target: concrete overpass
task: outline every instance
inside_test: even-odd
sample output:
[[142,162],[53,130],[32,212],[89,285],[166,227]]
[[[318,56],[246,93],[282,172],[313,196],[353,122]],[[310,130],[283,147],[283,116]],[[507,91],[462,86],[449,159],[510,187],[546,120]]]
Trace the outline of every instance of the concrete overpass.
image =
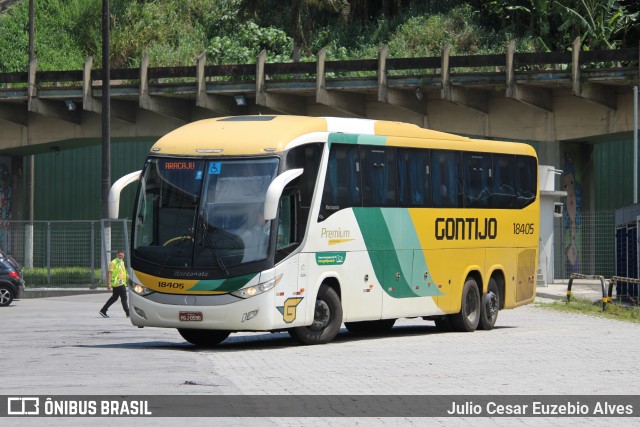
[[[558,157],[556,142],[629,131],[633,128],[633,86],[640,83],[639,48],[608,51],[581,51],[578,39],[572,52],[516,53],[512,41],[504,55],[451,56],[447,46],[440,57],[408,58],[389,58],[386,46],[382,48],[378,60],[327,61],[325,49],[320,52],[316,62],[286,63],[266,63],[266,51],[260,54],[255,65],[207,65],[205,55],[200,56],[195,66],[152,68],[145,57],[139,69],[116,69],[111,71],[112,138],[156,137],[193,120],[222,115],[283,113],[322,116],[328,115],[399,120],[442,131],[492,138],[546,142],[539,147],[543,162],[554,164]],[[101,137],[101,76],[88,57],[83,70],[56,72],[37,70],[37,61],[32,62],[25,73],[0,74],[0,155],[20,156],[73,147]]]
[[[571,52],[517,53],[513,41],[502,55],[452,56],[447,46],[440,57],[390,58],[384,46],[375,60],[328,61],[324,49],[314,62],[290,63],[266,63],[266,52],[261,52],[255,64],[233,65],[207,65],[204,54],[194,66],[153,68],[145,57],[139,69],[116,69],[111,71],[111,138],[125,140],[137,148],[179,126],[198,119],[223,115],[283,113],[317,116],[339,116],[399,120],[442,131],[488,138],[528,141],[536,145],[541,164],[552,165],[565,171],[563,178],[575,188],[573,201],[583,210],[612,209],[630,204],[631,172],[630,137],[633,126],[633,86],[640,85],[640,49],[635,48],[606,51],[581,51],[578,39]],[[36,219],[97,219],[99,214],[99,154],[78,164],[59,155],[59,151],[99,144],[101,133],[101,73],[88,58],[82,70],[62,71],[38,71],[35,60],[24,73],[0,73],[0,207],[0,222],[27,219],[27,190],[17,187],[22,181],[23,156],[40,153],[38,166],[27,166],[34,195]],[[563,232],[579,245],[605,246],[590,229],[573,221],[577,229]],[[19,228],[0,228],[0,243],[9,232]],[[142,162],[137,162],[122,174],[137,169]],[[8,169],[12,178],[4,178],[3,171]],[[33,178],[35,168],[41,176]]]

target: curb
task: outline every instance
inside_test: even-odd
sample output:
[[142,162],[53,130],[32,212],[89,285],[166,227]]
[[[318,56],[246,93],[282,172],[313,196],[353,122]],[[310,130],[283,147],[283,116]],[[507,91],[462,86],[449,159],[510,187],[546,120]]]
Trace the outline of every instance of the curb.
[[20,298],[25,299],[37,298],[56,297],[90,294],[104,294],[108,293],[107,288],[98,288],[94,289],[86,288],[28,288],[20,294]]
[[561,295],[549,293],[541,292],[537,292],[536,294],[536,298],[543,298],[547,299],[560,300],[564,299],[567,295]]

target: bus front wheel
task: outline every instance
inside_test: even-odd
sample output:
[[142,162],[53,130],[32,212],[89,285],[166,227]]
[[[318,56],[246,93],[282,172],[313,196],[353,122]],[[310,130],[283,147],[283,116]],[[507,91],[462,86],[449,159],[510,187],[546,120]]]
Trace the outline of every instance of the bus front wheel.
[[485,330],[489,330],[493,329],[497,319],[500,305],[500,300],[498,286],[495,279],[491,278],[489,282],[487,293],[482,300],[480,321],[478,327],[480,329]]
[[335,290],[325,284],[321,284],[315,304],[313,323],[308,326],[292,328],[288,331],[291,336],[302,344],[312,345],[313,344],[323,344],[332,341],[338,333],[342,323],[343,313],[340,299]]
[[452,323],[455,330],[459,332],[473,332],[478,326],[481,314],[481,301],[480,292],[476,280],[472,277],[468,277],[463,288],[460,312],[451,316]]
[[226,339],[230,335],[230,331],[196,329],[178,329],[179,334],[187,341],[190,343],[200,347],[213,347]]

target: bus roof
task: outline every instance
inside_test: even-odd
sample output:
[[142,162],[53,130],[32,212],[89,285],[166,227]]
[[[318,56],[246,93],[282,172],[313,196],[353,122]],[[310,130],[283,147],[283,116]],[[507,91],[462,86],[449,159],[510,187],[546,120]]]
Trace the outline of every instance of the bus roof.
[[[422,128],[417,125],[399,122],[366,119],[277,115],[261,115],[259,116],[235,116],[207,119],[194,122],[178,128],[162,137],[151,148],[152,153],[171,155],[199,156],[206,155],[257,155],[285,151],[293,141],[304,135],[316,133],[330,134],[334,136],[327,139],[337,142],[343,139],[339,135],[357,135],[357,138],[345,138],[344,142],[414,147],[432,147],[484,151],[494,150],[535,155],[533,148],[526,145],[514,143],[508,149],[503,142],[474,140],[461,136]],[[469,143],[481,143],[476,147],[470,148]],[[498,148],[493,144],[501,144]],[[443,141],[447,147],[442,147]]]

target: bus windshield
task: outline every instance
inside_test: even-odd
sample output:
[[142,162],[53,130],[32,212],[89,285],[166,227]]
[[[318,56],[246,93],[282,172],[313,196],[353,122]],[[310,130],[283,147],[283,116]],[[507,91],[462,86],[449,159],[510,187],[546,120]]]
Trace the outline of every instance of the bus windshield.
[[278,172],[279,158],[216,160],[177,159],[173,158],[151,158],[146,166],[141,179],[141,187],[136,205],[133,231],[134,257],[148,263],[175,268],[197,268],[205,270],[218,270],[228,277],[228,269],[242,264],[267,259],[272,220],[264,221],[263,208],[267,188]]

